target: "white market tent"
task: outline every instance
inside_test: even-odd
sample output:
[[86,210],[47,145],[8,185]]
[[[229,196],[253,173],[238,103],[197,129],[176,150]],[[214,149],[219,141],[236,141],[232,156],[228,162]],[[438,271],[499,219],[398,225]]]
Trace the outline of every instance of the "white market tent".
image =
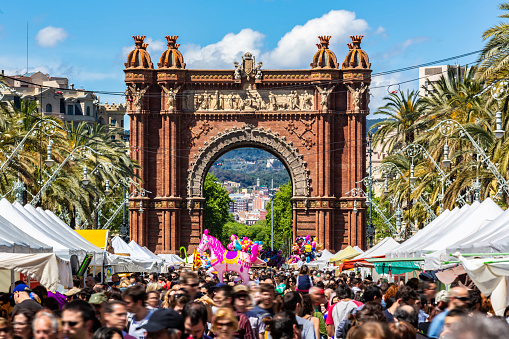
[[441,262],[447,260],[446,253],[446,248],[462,239],[468,239],[478,231],[485,227],[492,221],[504,212],[492,199],[488,198],[481,203],[475,201],[471,206],[469,213],[465,214],[461,219],[451,224],[439,234],[435,234],[431,236],[422,244],[420,249],[417,249],[416,253],[420,253],[425,257],[424,270],[436,270],[441,268]]
[[452,211],[446,210],[442,213],[435,219],[429,224],[420,230],[415,234],[407,240],[396,247],[390,251],[386,253],[386,258],[394,258],[403,257],[405,252],[407,248],[409,248],[419,242],[419,240],[425,237],[427,233],[432,231],[436,227],[442,223],[445,219],[450,218],[454,215],[458,213],[460,209],[456,208]]
[[[0,199],[0,217],[2,229],[0,232],[0,238],[7,239],[14,237],[17,238],[18,243],[26,243],[32,252],[43,252],[41,253],[22,253],[26,252],[18,247],[17,250],[10,253],[0,252],[0,268],[17,271],[28,275],[40,281],[44,286],[53,291],[61,284],[67,287],[72,286],[72,279],[70,263],[55,253],[55,246],[63,256],[70,257],[71,248],[64,246],[55,239],[41,230],[33,219],[22,213],[9,202],[5,199]],[[51,248],[53,253],[45,253]]]
[[324,267],[328,265],[329,263],[329,259],[333,257],[335,255],[326,249],[325,249],[321,252],[321,256],[317,259],[305,265],[312,267]]
[[442,232],[448,223],[453,222],[460,217],[470,209],[470,205],[466,205],[460,208],[457,207],[450,212],[446,210],[428,225],[420,230],[409,239],[404,242],[390,252],[386,254],[386,257],[391,258],[398,258],[413,257],[414,250],[420,247],[421,243],[426,241],[431,235]]
[[361,247],[356,246],[355,246],[352,248],[361,254],[365,252],[360,248]]
[[[140,255],[139,251],[135,252],[127,243],[118,236],[114,236],[111,241],[115,254],[119,254],[118,260],[123,260],[124,263],[121,269],[125,271],[134,272],[153,272],[160,271],[161,262],[160,264],[155,260],[146,259],[147,255],[143,250],[143,255]],[[124,256],[129,254],[129,257]]]
[[462,239],[447,247],[446,252],[448,254],[453,254],[459,251],[461,254],[474,253],[509,253],[509,208],[487,225],[473,234],[471,234],[468,238]]
[[360,259],[364,259],[382,256],[386,255],[387,252],[389,252],[398,246],[399,246],[399,243],[392,238],[390,237],[386,237],[374,246],[366,251],[367,252],[362,253],[356,257],[355,256],[352,260]]
[[51,247],[37,240],[31,236],[21,231],[14,225],[4,218],[0,216],[0,253],[52,253],[53,251]]
[[158,257],[152,252],[142,247],[133,240],[132,239],[128,245],[136,255],[138,257],[142,258],[146,260],[154,260],[159,263],[161,263],[162,259]]
[[19,229],[25,233],[28,234],[37,239],[41,242],[53,248],[53,252],[63,259],[69,259],[72,254],[77,254],[75,249],[60,242],[59,240],[52,231],[41,229],[33,220],[22,213],[11,204],[6,198],[0,200],[0,215],[16,226]]
[[185,260],[179,257],[178,255],[174,254],[158,254],[157,256],[162,259],[163,259],[166,265],[176,265],[185,263]]

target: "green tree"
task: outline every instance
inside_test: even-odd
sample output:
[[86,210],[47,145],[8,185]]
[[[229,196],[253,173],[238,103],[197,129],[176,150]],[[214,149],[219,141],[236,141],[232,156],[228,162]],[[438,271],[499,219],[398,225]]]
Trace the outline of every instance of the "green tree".
[[[288,243],[288,239],[292,239],[292,231],[293,229],[292,224],[293,212],[291,200],[293,193],[292,184],[289,182],[288,184],[282,185],[273,200],[274,208],[274,249],[283,248]],[[271,218],[272,202],[270,202],[266,208],[267,212],[266,221],[270,233]],[[270,248],[270,237],[268,243],[264,245],[266,248]]]
[[232,201],[229,197],[227,190],[222,187],[217,181],[216,177],[212,174],[208,173],[205,179],[204,188],[204,195],[205,201],[204,214],[205,224],[211,235],[219,239],[224,241],[223,234],[223,228],[228,222],[233,221],[231,214],[229,212],[229,205]]
[[372,126],[371,130],[376,130],[373,136],[373,145],[382,144],[384,149],[390,152],[395,149],[401,148],[405,145],[413,142],[415,137],[414,124],[421,115],[423,111],[423,106],[417,91],[408,91],[406,93],[398,91],[397,93],[392,93],[383,98],[387,103],[376,111],[374,115],[385,115],[387,119]]
[[[483,33],[483,39],[488,41],[483,49],[479,59],[479,76],[480,80],[490,82],[509,77],[509,25],[506,21],[492,27]],[[509,18],[509,3],[504,3],[499,5],[500,9],[506,12],[498,17],[506,19]]]

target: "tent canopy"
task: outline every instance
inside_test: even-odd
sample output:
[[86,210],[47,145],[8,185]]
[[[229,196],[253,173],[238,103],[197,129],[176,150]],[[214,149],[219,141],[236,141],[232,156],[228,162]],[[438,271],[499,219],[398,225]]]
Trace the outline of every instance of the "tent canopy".
[[48,246],[19,229],[13,224],[4,218],[0,216],[0,252],[7,253],[52,253],[52,247]]
[[460,220],[452,224],[448,224],[448,228],[441,233],[434,236],[429,237],[422,247],[419,249],[425,258],[424,270],[436,270],[441,268],[441,262],[448,259],[446,256],[446,249],[447,247],[464,239],[468,239],[478,231],[485,227],[493,220],[504,212],[492,199],[488,198],[481,203],[476,202],[472,204],[468,214],[464,215]]
[[465,254],[466,253],[509,253],[509,209],[501,214],[495,219],[483,228],[472,234],[468,238],[462,239],[447,247],[446,252],[448,254],[452,254],[458,252]]
[[349,246],[335,254],[332,258],[329,259],[329,262],[335,262],[352,258],[359,255],[360,253],[352,247],[350,246]]
[[389,252],[398,246],[399,246],[399,243],[394,240],[394,239],[390,237],[386,237],[374,246],[363,253],[355,257],[354,259],[361,259],[374,257],[385,256],[387,252]]

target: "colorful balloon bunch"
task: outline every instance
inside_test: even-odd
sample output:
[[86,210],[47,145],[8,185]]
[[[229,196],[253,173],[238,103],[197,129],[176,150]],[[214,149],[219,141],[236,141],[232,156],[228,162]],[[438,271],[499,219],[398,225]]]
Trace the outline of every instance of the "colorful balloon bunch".
[[314,237],[308,235],[305,237],[297,237],[295,242],[292,248],[292,254],[287,262],[288,264],[297,263],[300,259],[304,262],[308,263],[312,261],[321,256],[321,251],[323,250],[323,246],[315,242]]
[[253,242],[250,238],[244,237],[243,237],[241,241],[235,234],[232,234],[230,238],[230,242],[227,246],[228,250],[233,251],[240,251],[251,254],[251,249],[254,244],[258,244],[258,251],[260,252],[262,248],[262,243],[261,241],[257,241]]
[[279,268],[280,267],[284,264],[285,260],[282,254],[281,250],[275,250],[271,251],[269,248],[262,253],[261,258],[262,259],[267,263],[267,266],[271,267],[275,267]]

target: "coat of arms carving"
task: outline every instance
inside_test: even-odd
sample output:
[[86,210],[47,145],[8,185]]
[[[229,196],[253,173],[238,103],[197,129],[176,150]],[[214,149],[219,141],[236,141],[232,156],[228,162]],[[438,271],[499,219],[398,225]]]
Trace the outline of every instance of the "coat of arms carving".
[[242,78],[242,77],[246,77],[249,82],[251,77],[255,76],[255,79],[262,79],[262,74],[261,67],[263,66],[263,62],[258,62],[255,67],[255,58],[250,52],[246,52],[242,58],[242,63],[234,62],[235,69],[234,74],[234,78],[238,80]]

